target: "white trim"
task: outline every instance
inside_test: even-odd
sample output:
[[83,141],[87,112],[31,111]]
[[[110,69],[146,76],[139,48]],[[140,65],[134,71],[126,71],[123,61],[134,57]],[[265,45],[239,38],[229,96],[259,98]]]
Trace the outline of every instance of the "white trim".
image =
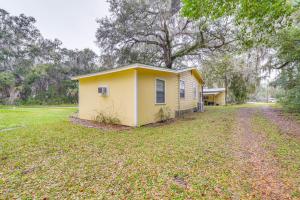
[[190,67],[192,68],[188,68],[177,70],[177,73],[180,73],[192,70],[197,70],[197,68],[195,67]]
[[211,92],[209,93],[203,93],[204,96],[211,95],[217,95],[223,92]]
[[138,125],[138,77],[137,70],[135,70],[134,73],[134,123],[137,128]]
[[[155,83],[155,92],[154,90],[155,94],[155,102],[154,100],[156,106],[157,105],[166,105],[166,80],[162,78],[155,78],[154,85]],[[159,80],[164,81],[164,103],[157,103],[157,86],[156,81]]]
[[203,91],[205,93],[209,93],[220,92],[224,92],[225,90],[225,88],[204,88]]

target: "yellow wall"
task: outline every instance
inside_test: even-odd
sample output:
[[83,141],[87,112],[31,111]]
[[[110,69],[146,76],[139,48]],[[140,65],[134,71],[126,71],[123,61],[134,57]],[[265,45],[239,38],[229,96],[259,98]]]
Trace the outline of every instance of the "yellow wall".
[[216,95],[206,95],[204,96],[208,96],[208,100],[205,101],[211,102],[215,102],[215,104],[221,105],[225,105],[225,92],[222,92]]
[[[159,113],[160,108],[167,107],[170,109],[171,117],[175,117],[175,112],[179,110],[185,110],[197,107],[197,103],[199,100],[199,93],[201,90],[201,85],[191,71],[184,72],[180,74],[137,68],[139,69],[131,69],[114,73],[79,79],[79,117],[83,119],[94,120],[98,113],[100,112],[106,115],[116,117],[121,121],[121,124],[130,126],[141,125],[156,122],[160,120]],[[156,104],[156,78],[165,80],[166,93],[165,104]],[[179,100],[179,80],[181,79],[185,81],[185,98]],[[98,88],[100,85],[109,87],[109,95],[105,97],[98,95]],[[198,88],[196,98],[194,98],[193,89],[193,83],[195,83]]]
[[220,94],[216,95],[215,100],[216,103],[220,105],[225,105],[225,92],[221,92]]
[[206,101],[210,102],[214,102],[215,95],[205,95],[206,99]]
[[[159,121],[159,117],[158,113],[161,107],[166,106],[171,109],[171,117],[175,117],[175,112],[178,107],[178,87],[177,83],[178,75],[172,73],[156,71],[144,69],[138,69],[138,115],[138,124],[141,125],[154,122]],[[156,78],[165,80],[166,94],[166,98],[165,100],[166,104],[156,104],[156,93],[155,88]]]
[[[98,112],[102,112],[108,115],[117,117],[121,122],[121,124],[132,126],[136,125],[135,124],[134,117],[134,105],[135,101],[134,96],[134,69],[129,70],[88,78],[84,78],[79,80],[79,117],[83,119],[94,120]],[[101,85],[105,85],[109,87],[109,95],[105,97],[98,95],[98,87]]]
[[[201,85],[199,82],[192,73],[192,71],[185,71],[187,72],[180,73],[179,79],[184,81],[185,83],[185,98],[180,98],[180,106],[179,110],[186,110],[191,109],[197,107],[197,103],[199,102],[199,93],[201,90]],[[193,87],[193,83],[195,83],[198,88],[197,91],[197,96],[198,97],[194,98]],[[178,90],[179,92],[179,89]]]

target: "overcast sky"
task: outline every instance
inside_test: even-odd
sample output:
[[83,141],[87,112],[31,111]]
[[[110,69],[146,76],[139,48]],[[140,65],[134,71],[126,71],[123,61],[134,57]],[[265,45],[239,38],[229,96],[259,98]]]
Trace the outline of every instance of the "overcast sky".
[[57,38],[63,42],[63,47],[74,49],[90,48],[99,53],[99,50],[95,44],[95,33],[97,26],[96,19],[108,15],[108,5],[105,0],[0,0],[0,8],[4,9],[13,15],[18,15],[22,13],[28,16],[32,16],[37,20],[36,25],[37,27],[45,38],[52,39]]

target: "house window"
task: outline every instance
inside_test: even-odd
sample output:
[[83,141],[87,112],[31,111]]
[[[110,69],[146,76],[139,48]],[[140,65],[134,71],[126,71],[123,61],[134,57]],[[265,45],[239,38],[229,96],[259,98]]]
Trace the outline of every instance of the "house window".
[[182,80],[180,80],[180,98],[185,98],[185,82]]
[[165,102],[165,81],[160,79],[156,79],[156,103],[159,104],[164,104]]
[[197,99],[197,84],[195,83],[193,83],[193,93],[194,99]]

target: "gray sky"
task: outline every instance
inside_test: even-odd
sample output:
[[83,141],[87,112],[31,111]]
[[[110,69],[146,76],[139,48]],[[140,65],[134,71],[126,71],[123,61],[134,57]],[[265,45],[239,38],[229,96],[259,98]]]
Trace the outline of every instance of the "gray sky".
[[22,13],[28,16],[32,16],[37,20],[36,25],[37,27],[45,38],[52,39],[57,38],[63,42],[63,46],[72,49],[79,48],[77,49],[90,48],[99,53],[99,50],[95,44],[95,33],[97,26],[96,19],[108,15],[108,5],[105,0],[0,0],[0,8],[4,9],[12,15],[18,15]]

